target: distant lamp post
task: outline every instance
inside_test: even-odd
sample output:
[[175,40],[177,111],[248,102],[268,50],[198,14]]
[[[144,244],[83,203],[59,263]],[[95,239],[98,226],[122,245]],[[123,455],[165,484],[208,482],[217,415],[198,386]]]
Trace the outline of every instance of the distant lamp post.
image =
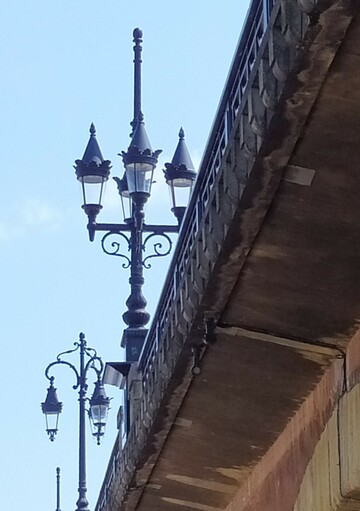
[[56,469],[56,511],[61,511],[60,506],[60,469],[58,466]]
[[[185,143],[184,130],[180,129],[179,140],[172,162],[165,164],[165,179],[169,187],[172,200],[172,211],[178,221],[178,225],[150,225],[145,223],[144,207],[150,196],[154,173],[161,150],[153,151],[145,129],[144,118],[141,109],[141,73],[142,31],[137,28],[133,31],[134,43],[134,116],[132,123],[131,141],[127,151],[121,153],[125,171],[122,178],[114,178],[117,183],[125,222],[121,224],[104,224],[96,222],[96,218],[102,207],[103,187],[110,174],[111,162],[104,159],[96,139],[95,128],[93,123],[90,128],[90,139],[82,159],[74,161],[77,179],[81,182],[83,191],[83,208],[88,217],[88,229],[90,241],[94,241],[95,231],[106,231],[101,242],[104,252],[124,259],[123,268],[130,268],[130,282],[131,292],[126,303],[128,310],[123,314],[123,318],[128,327],[124,332],[122,346],[126,348],[126,361],[137,361],[147,332],[146,326],[151,316],[146,310],[147,302],[141,290],[144,283],[143,268],[150,268],[149,259],[168,255],[172,247],[172,242],[168,234],[178,232],[182,221],[196,175],[190,156]],[[162,241],[153,243],[153,254],[143,257],[148,242],[154,242],[153,237],[161,237],[166,244],[164,249]],[[108,249],[108,236],[118,235],[121,241],[113,241]],[[125,254],[122,250],[121,240],[125,245]],[[89,189],[92,187],[90,200]]]
[[[65,365],[72,369],[75,374],[76,382],[73,386],[73,390],[78,390],[79,396],[79,496],[77,503],[77,511],[88,511],[88,502],[86,496],[86,456],[85,445],[86,433],[85,426],[86,402],[89,401],[89,408],[88,413],[92,427],[93,435],[99,445],[104,432],[109,408],[110,400],[106,395],[102,381],[102,376],[104,365],[101,359],[93,348],[88,347],[83,333],[80,333],[79,342],[74,343],[75,348],[61,353],[57,356],[56,360],[48,365],[45,371],[45,375],[50,382],[45,401],[42,404],[42,410],[45,415],[46,421],[46,430],[52,442],[58,430],[58,424],[59,416],[62,410],[62,403],[58,401],[56,390],[54,387],[54,377],[49,374],[51,368],[60,364]],[[87,395],[87,374],[91,369],[95,372],[97,379],[92,397],[88,400]],[[78,370],[73,364],[62,358],[65,355],[79,351],[79,366]]]

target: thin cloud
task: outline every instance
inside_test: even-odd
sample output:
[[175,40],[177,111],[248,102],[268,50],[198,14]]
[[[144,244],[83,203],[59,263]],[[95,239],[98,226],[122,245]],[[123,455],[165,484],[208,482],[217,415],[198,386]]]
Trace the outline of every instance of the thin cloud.
[[60,218],[60,214],[56,209],[45,202],[35,198],[27,200],[24,205],[22,210],[23,220],[27,226],[35,226],[44,225],[52,227],[56,227],[58,224]]
[[29,233],[32,228],[48,230],[56,229],[59,226],[61,217],[59,211],[45,202],[35,198],[25,200],[25,201],[20,204],[13,205],[12,211],[7,213],[6,218],[2,218],[0,221],[0,243],[13,239],[17,239]]

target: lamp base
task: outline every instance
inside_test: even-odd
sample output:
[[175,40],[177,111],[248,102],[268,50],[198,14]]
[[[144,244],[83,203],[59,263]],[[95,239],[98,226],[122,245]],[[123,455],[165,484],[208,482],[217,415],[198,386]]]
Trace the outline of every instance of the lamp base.
[[179,227],[181,224],[186,211],[186,207],[178,206],[176,206],[171,209],[178,222]]
[[140,327],[140,328],[129,327],[124,330],[121,342],[121,347],[126,348],[126,362],[135,362],[139,360],[140,354],[146,338],[148,331],[148,329]]

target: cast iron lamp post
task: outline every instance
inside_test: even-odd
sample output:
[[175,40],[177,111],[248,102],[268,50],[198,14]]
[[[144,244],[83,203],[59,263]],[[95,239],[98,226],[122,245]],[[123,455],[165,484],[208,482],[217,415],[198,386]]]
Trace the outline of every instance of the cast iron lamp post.
[[[137,28],[133,31],[134,43],[134,116],[132,123],[131,141],[127,151],[121,153],[125,171],[122,179],[115,177],[121,200],[125,223],[119,224],[96,223],[96,218],[102,208],[101,204],[104,185],[110,174],[111,162],[104,159],[97,141],[94,124],[90,128],[90,139],[82,159],[75,162],[76,175],[82,186],[83,196],[83,208],[88,217],[88,229],[90,241],[94,241],[95,231],[105,231],[101,244],[105,253],[121,257],[125,260],[122,266],[130,269],[130,282],[131,292],[126,304],[128,309],[123,315],[124,322],[128,325],[124,332],[121,346],[126,347],[126,361],[137,361],[147,332],[145,327],[149,321],[150,316],[146,309],[147,302],[142,292],[144,282],[143,269],[151,266],[148,261],[151,258],[169,255],[173,243],[167,234],[178,232],[182,221],[196,175],[185,141],[183,128],[179,134],[179,141],[171,163],[166,163],[164,173],[166,182],[169,186],[172,200],[172,211],[178,221],[178,225],[150,225],[145,223],[144,206],[150,197],[154,172],[161,150],[153,151],[145,129],[144,118],[141,109],[141,71],[142,31]],[[162,242],[154,242],[153,247],[154,253],[143,258],[147,243],[155,237],[162,237],[166,244],[164,249]],[[121,251],[120,242],[114,240],[108,249],[106,243],[111,235],[118,235],[125,244],[125,252],[130,252],[129,256]],[[185,202],[180,202],[181,197]]]
[[[50,369],[57,365],[63,364],[69,367],[74,371],[76,379],[76,384],[72,388],[79,391],[79,488],[78,486],[79,497],[76,511],[88,511],[88,502],[86,496],[86,463],[85,440],[85,423],[86,401],[89,401],[89,407],[88,413],[92,427],[94,436],[99,444],[104,433],[109,406],[110,399],[106,396],[102,380],[103,366],[103,362],[94,349],[87,346],[84,334],[80,332],[79,342],[74,343],[75,348],[61,353],[57,356],[56,360],[48,365],[45,371],[45,376],[50,382],[45,401],[42,404],[42,410],[46,418],[46,429],[51,441],[55,438],[58,428],[58,423],[59,415],[62,410],[62,403],[59,402],[54,384],[54,376],[50,376]],[[87,397],[87,376],[89,370],[93,370],[97,378],[93,394],[90,400]],[[63,360],[62,356],[75,352],[79,351],[79,369],[66,360]]]

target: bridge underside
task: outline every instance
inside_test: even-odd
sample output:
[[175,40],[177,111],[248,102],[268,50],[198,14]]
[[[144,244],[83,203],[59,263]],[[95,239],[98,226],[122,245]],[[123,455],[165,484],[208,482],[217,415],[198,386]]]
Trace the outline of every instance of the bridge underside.
[[[154,430],[153,443],[143,455],[143,467],[153,455],[156,459],[151,472],[143,479],[140,471],[133,489],[142,488],[133,508],[128,495],[128,509],[169,511],[198,509],[204,511],[232,510],[251,511],[360,510],[360,456],[356,454],[360,432],[359,396],[360,342],[359,328],[360,307],[360,17],[357,11],[348,28],[344,20],[328,17],[310,51],[302,55],[268,128],[255,166],[217,262],[205,297],[199,309],[199,320],[206,313],[217,317],[216,342],[204,349],[200,363],[201,373],[192,378],[189,368],[191,361],[190,351],[178,366]],[[344,36],[340,45],[336,28],[343,22]],[[194,328],[191,334],[196,344],[199,336]],[[245,253],[244,262],[240,267],[236,263]],[[167,420],[174,424],[164,433]],[[312,103],[307,105],[307,97],[314,97]]]
[[[224,323],[234,326],[245,326],[254,329],[311,341],[317,340],[336,345],[345,345],[356,329],[360,313],[360,210],[359,203],[360,179],[360,21],[357,17],[353,22],[341,47],[336,56],[294,149],[282,179],[253,245],[222,318]],[[248,209],[256,205],[256,191]]]

